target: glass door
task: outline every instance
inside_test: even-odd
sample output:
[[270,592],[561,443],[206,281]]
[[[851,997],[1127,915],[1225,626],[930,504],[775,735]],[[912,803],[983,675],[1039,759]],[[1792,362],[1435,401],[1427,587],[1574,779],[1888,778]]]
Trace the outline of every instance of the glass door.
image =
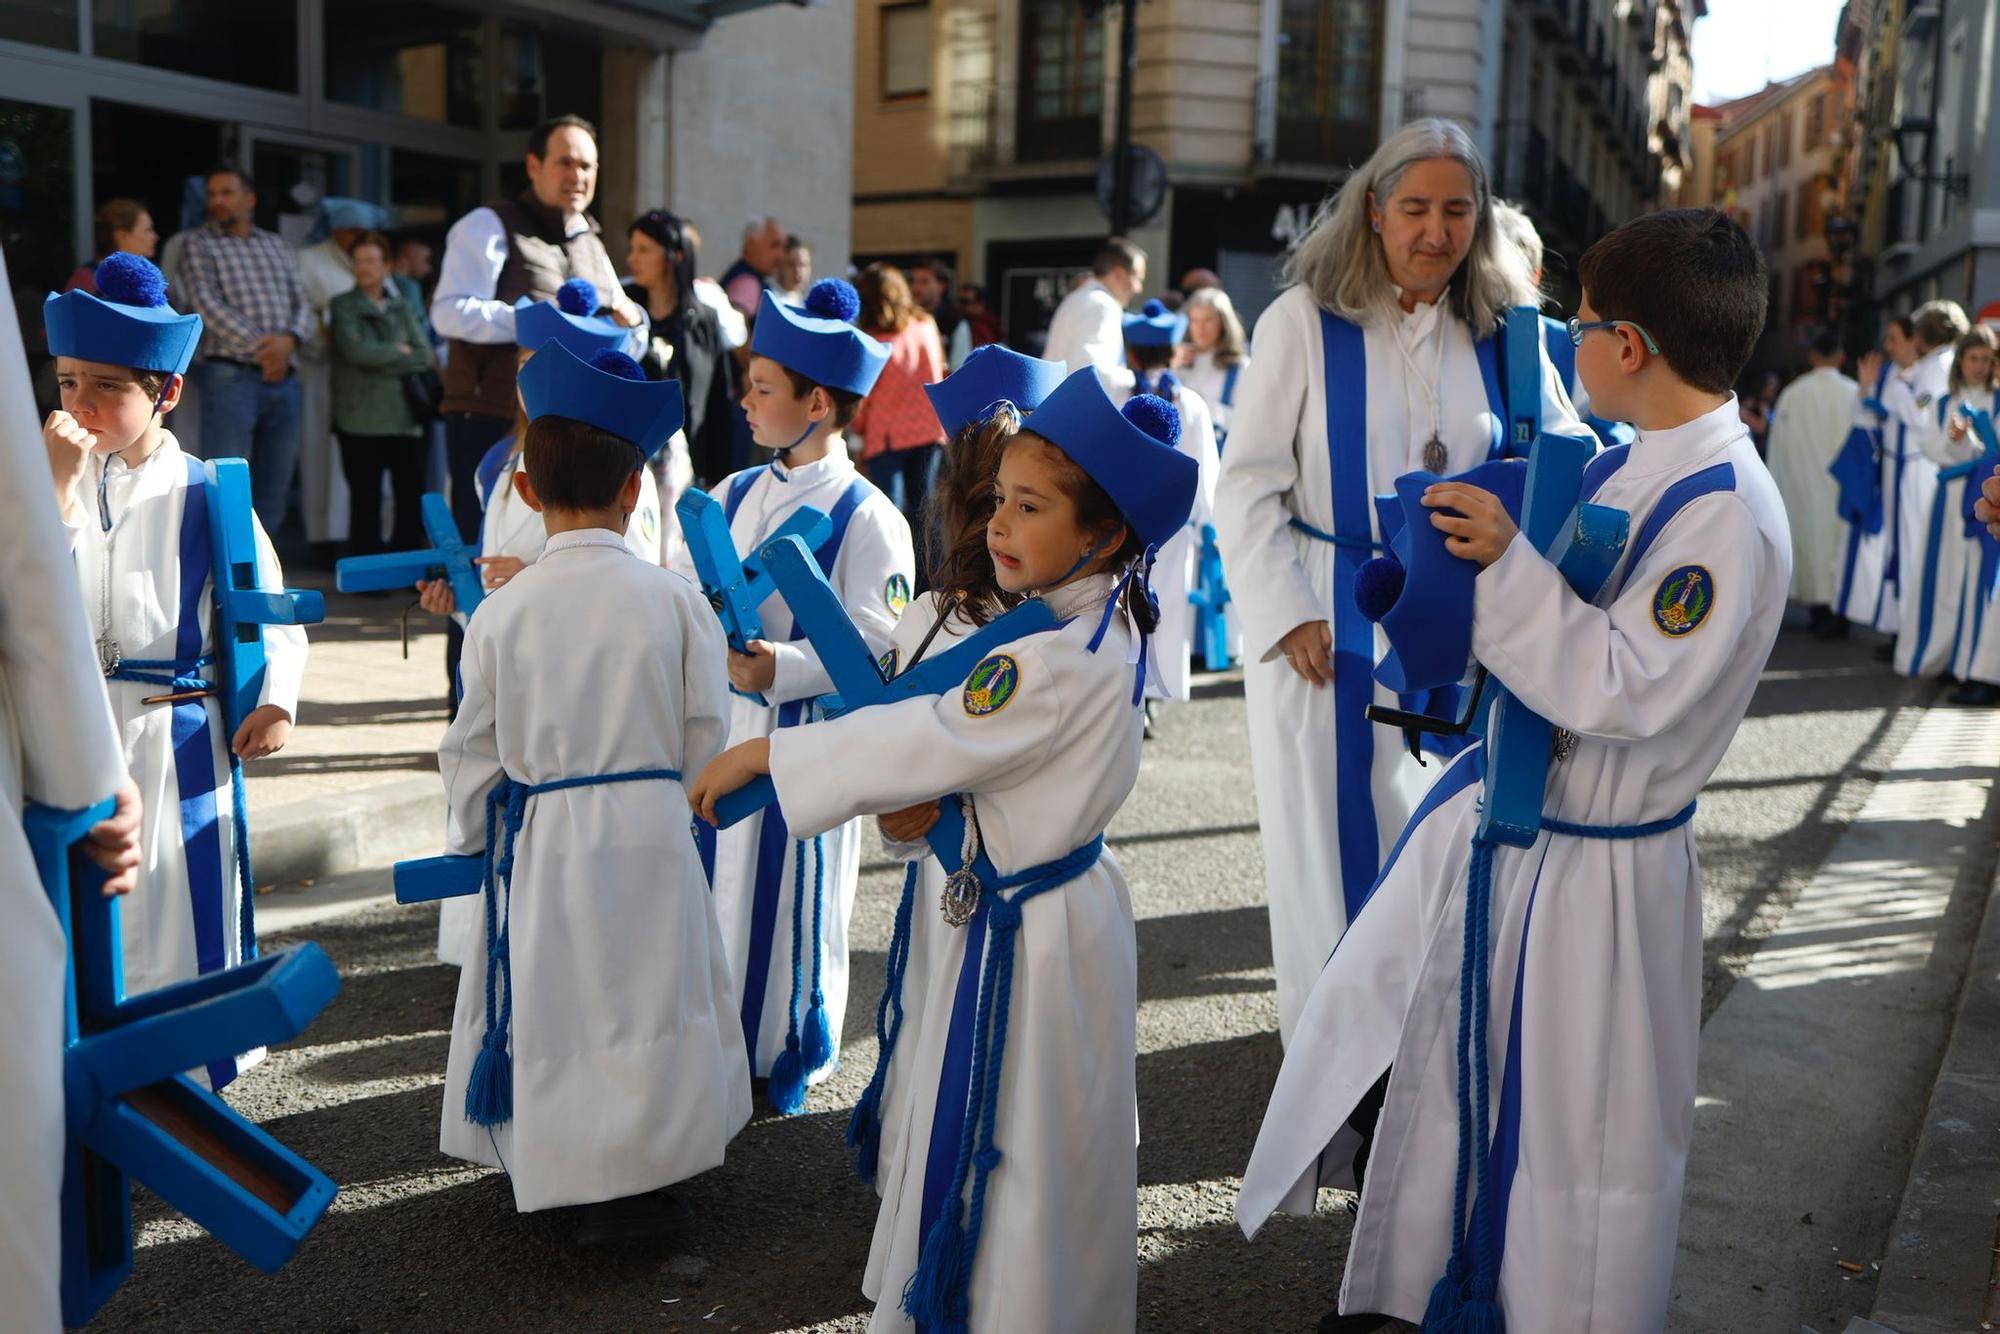
[[11,293],[27,353],[38,406],[44,413],[55,405],[54,385],[41,316],[42,301],[48,292],[63,290],[77,262],[77,111],[72,108],[0,98],[0,249],[4,251]]
[[302,246],[314,228],[319,200],[327,196],[352,196],[359,178],[353,145],[287,134],[244,128],[241,157],[255,178],[257,200],[255,222],[258,227],[278,232],[294,247]]

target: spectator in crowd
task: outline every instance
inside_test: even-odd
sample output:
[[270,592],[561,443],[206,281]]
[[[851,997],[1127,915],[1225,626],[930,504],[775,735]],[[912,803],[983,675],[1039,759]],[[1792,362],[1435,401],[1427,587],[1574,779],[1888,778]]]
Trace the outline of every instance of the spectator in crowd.
[[240,167],[224,163],[207,174],[205,185],[208,221],[188,234],[180,261],[188,299],[203,321],[203,339],[193,373],[203,404],[201,454],[208,458],[235,457],[249,459],[255,510],[266,531],[275,534],[284,521],[299,448],[301,396],[294,358],[318,327],[293,250],[278,234],[254,226],[255,184]]
[[121,198],[108,201],[94,215],[94,258],[91,263],[79,266],[65,284],[64,290],[81,289],[96,295],[94,272],[97,264],[114,252],[132,253],[148,259],[154,258],[160,238],[150,213],[141,202],[130,199]]
[[[391,265],[391,279],[405,298],[421,314],[428,308],[425,292],[435,273],[435,250],[430,241],[418,236],[404,235],[394,241],[394,254]],[[427,315],[424,327],[429,328]]]
[[1222,285],[1220,278],[1211,268],[1197,267],[1187,271],[1182,277],[1178,285],[1180,291],[1190,297],[1195,293],[1204,289],[1221,289]]
[[1813,336],[1808,351],[1810,370],[1787,385],[1776,399],[1768,429],[1767,460],[1789,518],[1793,555],[1790,597],[1808,608],[1813,632],[1824,638],[1846,633],[1846,621],[1833,611],[1845,528],[1838,513],[1839,487],[1829,470],[1847,440],[1858,391],[1856,382],[1842,373],[1843,352],[1837,332],[1823,329]]
[[812,257],[810,247],[797,235],[786,235],[784,248],[774,279],[774,289],[782,300],[792,305],[802,305],[812,281]]
[[862,442],[860,457],[871,479],[909,519],[919,547],[918,570],[925,568],[921,517],[945,431],[922,388],[945,377],[943,349],[935,321],[915,304],[908,281],[898,268],[882,263],[871,264],[857,276],[856,287],[862,301],[857,326],[890,346],[890,359],[849,427],[849,436]]
[[301,347],[297,360],[302,396],[299,465],[301,502],[307,537],[312,542],[340,542],[349,532],[350,503],[333,439],[330,307],[335,297],[354,288],[355,280],[351,250],[361,237],[386,225],[388,212],[381,206],[364,200],[333,196],[321,199],[312,239],[298,253],[299,268],[317,321],[316,334]]
[[747,321],[754,321],[762,290],[771,283],[783,258],[787,233],[776,218],[762,215],[749,219],[743,230],[741,254],[722,276],[720,284],[731,303]]
[[1747,379],[1739,390],[1739,417],[1749,432],[1760,458],[1766,458],[1772,411],[1783,383],[1782,378],[1777,371],[1767,371],[1754,379]]
[[1004,342],[1004,327],[997,312],[993,310],[985,288],[974,284],[967,283],[959,285],[955,309],[970,332],[970,344],[973,348]]
[[1125,306],[1144,288],[1147,265],[1146,253],[1127,239],[1112,237],[1100,248],[1091,274],[1063,299],[1052,317],[1043,357],[1064,363],[1072,373],[1086,366],[1105,368],[1122,366],[1124,341],[1122,317]]
[[1227,293],[1218,286],[1192,288],[1182,311],[1187,317],[1187,341],[1181,345],[1181,381],[1207,404],[1214,422],[1218,448],[1225,443],[1240,376],[1249,367],[1245,331]]
[[[421,517],[427,416],[419,411],[406,388],[407,377],[435,368],[436,361],[419,309],[392,279],[390,242],[379,232],[369,230],[356,239],[349,252],[355,286],[333,298],[328,309],[332,352],[332,421],[338,436],[341,465],[353,501],[348,548],[350,555],[425,547]],[[388,544],[381,537],[382,478],[388,474],[394,498],[394,524]]]
[[442,405],[454,516],[466,541],[476,539],[481,513],[473,477],[481,457],[511,428],[516,412],[514,304],[518,299],[552,300],[565,280],[582,277],[592,283],[618,322],[634,328],[644,323],[645,314],[625,298],[596,222],[587,215],[597,185],[598,157],[595,127],[580,117],[565,114],[537,126],[528,139],[525,163],[529,186],[517,197],[474,209],[451,226],[430,311],[432,325],[448,342]]
[[[741,312],[732,305],[718,280],[714,276],[698,276],[693,281],[693,292],[696,300],[715,313],[725,344],[732,352],[747,345],[748,338],[748,323]],[[683,234],[690,251],[698,264],[703,241],[693,220],[683,219]]]
[[935,321],[945,353],[948,370],[956,370],[972,349],[972,331],[951,304],[953,281],[952,269],[941,259],[929,256],[913,265],[908,273],[908,281],[915,304]]
[[703,485],[713,485],[732,471],[730,407],[734,400],[735,368],[717,313],[695,296],[697,254],[684,221],[668,210],[651,210],[632,222],[626,263],[632,279],[624,292],[649,318],[649,347],[642,362],[650,378],[676,378],[682,385],[685,408],[684,428],[695,478]]

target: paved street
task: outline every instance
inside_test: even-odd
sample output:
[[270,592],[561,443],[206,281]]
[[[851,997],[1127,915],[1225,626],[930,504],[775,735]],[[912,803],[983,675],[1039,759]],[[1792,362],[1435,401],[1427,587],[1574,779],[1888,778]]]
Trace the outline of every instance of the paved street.
[[[679,1191],[694,1211],[691,1228],[669,1242],[580,1255],[548,1219],[515,1216],[504,1177],[441,1159],[435,1147],[455,971],[433,961],[434,911],[383,905],[384,873],[365,869],[300,900],[373,903],[300,930],[330,950],[345,980],[342,995],[303,1038],[237,1084],[230,1099],[342,1183],[335,1209],[281,1275],[260,1276],[180,1219],[144,1201],[137,1273],[99,1321],[104,1329],[396,1328],[862,1330],[868,1307],[859,1290],[876,1200],[853,1176],[841,1132],[876,1059],[871,1024],[901,869],[878,861],[867,865],[853,935],[859,943],[845,1063],[797,1119],[760,1115],[731,1147],[729,1163]],[[1237,677],[1209,679],[1194,702],[1168,712],[1135,794],[1111,832],[1139,911],[1140,1327],[1146,1330],[1307,1330],[1332,1300],[1346,1240],[1348,1216],[1328,1192],[1317,1218],[1279,1220],[1246,1244],[1230,1217],[1236,1186],[1279,1062],[1262,873]],[[1697,827],[1706,884],[1705,1018],[1718,1010],[1925,717],[1938,691],[1892,678],[1861,640],[1827,647],[1794,630],[1783,637],[1748,720],[1703,801]],[[1768,1268],[1794,1304],[1783,1324],[1705,1318],[1685,1329],[1839,1328],[1871,1307],[1870,1279],[1834,1267],[1821,1248],[1746,1236],[1722,1238]],[[1852,1219],[1843,1254],[1877,1254],[1907,1174],[1917,1126],[1900,1143],[1828,1143],[1815,1150],[1843,1168],[1821,1198],[1793,1209]],[[1961,892],[1948,888],[1942,930],[1961,932],[1990,875],[1992,804],[1975,802],[1958,823]],[[1903,1095],[1921,1119],[1929,1079]]]

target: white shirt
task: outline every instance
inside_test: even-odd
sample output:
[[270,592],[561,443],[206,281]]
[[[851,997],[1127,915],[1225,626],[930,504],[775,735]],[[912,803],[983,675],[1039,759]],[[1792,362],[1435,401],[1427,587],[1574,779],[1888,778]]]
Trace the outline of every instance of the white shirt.
[[[515,341],[513,304],[494,297],[509,251],[508,234],[498,214],[490,207],[479,207],[464,215],[449,231],[430,310],[432,325],[440,336],[478,344],[503,344]],[[565,240],[589,230],[589,220],[580,214],[565,219]],[[637,308],[615,289],[610,296],[611,307],[623,313],[638,315]],[[641,329],[647,323],[643,318],[636,322]]]
[[1105,369],[1123,366],[1123,304],[1094,276],[1064,298],[1053,314],[1043,358],[1064,363],[1071,374],[1087,365]]

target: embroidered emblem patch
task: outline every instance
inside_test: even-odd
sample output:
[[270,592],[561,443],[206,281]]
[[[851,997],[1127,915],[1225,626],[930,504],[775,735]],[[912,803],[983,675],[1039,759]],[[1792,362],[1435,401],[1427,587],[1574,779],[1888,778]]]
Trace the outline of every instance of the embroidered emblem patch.
[[886,605],[895,614],[900,616],[910,602],[911,590],[909,580],[899,572],[891,575],[885,583],[883,593]]
[[1926,408],[1934,401],[1934,396],[1929,393],[1923,393],[1916,396],[1915,401],[1916,406],[1920,411]]
[[963,706],[968,716],[977,717],[989,716],[1003,709],[1016,693],[1020,682],[1020,670],[1015,658],[1005,654],[995,654],[984,659],[974,668],[964,687]]
[[897,649],[893,646],[884,651],[879,660],[878,665],[882,675],[885,680],[893,679],[897,673],[899,659]]
[[644,540],[649,543],[657,539],[658,529],[658,519],[654,510],[649,507],[641,511],[641,530]]
[[1704,621],[1712,608],[1715,591],[1714,577],[1702,566],[1684,566],[1670,573],[1660,584],[1653,603],[1653,617],[1659,630],[1670,638],[1681,638],[1695,631]]

